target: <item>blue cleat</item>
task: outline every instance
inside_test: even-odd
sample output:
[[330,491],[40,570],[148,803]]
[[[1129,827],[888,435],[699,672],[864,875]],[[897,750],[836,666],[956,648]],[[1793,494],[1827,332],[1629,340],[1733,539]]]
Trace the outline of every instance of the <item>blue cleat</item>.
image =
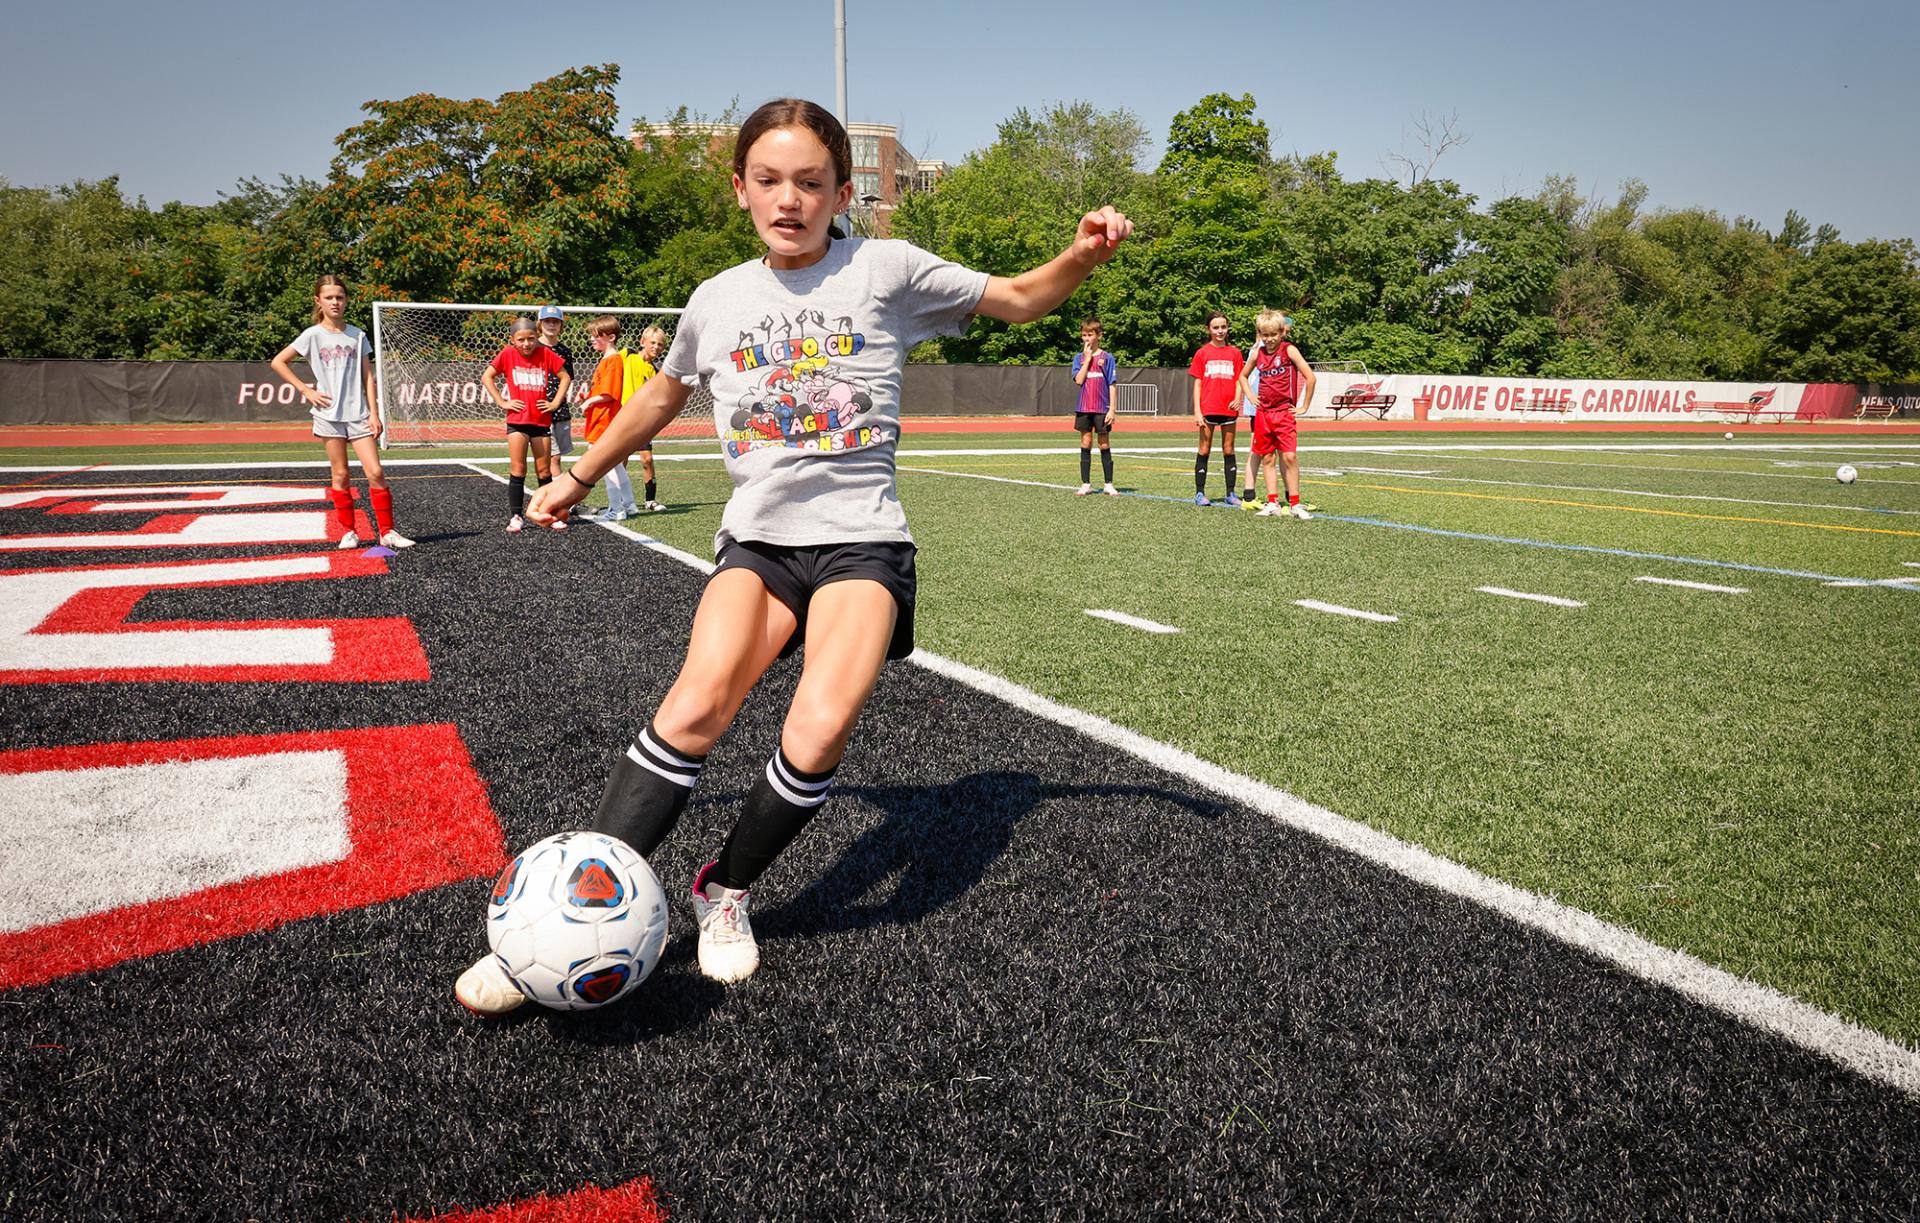
[[1211,505],[1211,502],[1203,492],[1197,492],[1193,498],[1193,502],[1196,506],[1205,507]]
[[1229,493],[1224,500],[1224,505],[1237,508],[1242,504],[1241,499],[1236,495]]

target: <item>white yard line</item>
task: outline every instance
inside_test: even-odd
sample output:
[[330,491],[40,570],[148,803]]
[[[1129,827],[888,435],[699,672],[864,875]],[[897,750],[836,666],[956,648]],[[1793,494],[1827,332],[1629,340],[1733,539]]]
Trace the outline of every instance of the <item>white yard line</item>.
[[[1784,994],[1658,944],[1586,912],[1514,886],[1301,799],[1263,781],[1240,774],[1087,712],[1063,705],[1001,677],[919,649],[908,660],[928,670],[1193,783],[1232,802],[1423,885],[1473,903],[1551,937],[1644,980],[1677,993],[1905,1093],[1920,1097],[1920,1052]],[[614,524],[599,524],[691,567],[710,572],[710,563]],[[174,466],[147,470],[211,470],[216,465]]]
[[1550,595],[1522,592],[1500,587],[1483,586],[1474,589],[1481,593],[1524,600],[1533,601],[1564,608],[1581,608],[1586,606],[1583,602]]
[[921,650],[911,659],[927,669],[1132,756],[1284,824],[1429,887],[1474,903],[1557,939],[1618,968],[1832,1060],[1878,1082],[1920,1097],[1920,1052],[1760,984],[1741,978],[1680,951],[1668,949],[1583,911],[1507,884],[1297,797],[1086,712],[1062,705],[1002,678]]
[[1296,606],[1311,610],[1383,623],[1398,623],[1399,617],[1395,615],[1373,612],[1325,603],[1319,600],[1294,600]]
[[1085,609],[1084,614],[1090,617],[1101,619],[1149,633],[1160,634],[1177,634],[1183,631],[1178,628],[1113,610],[1099,609]]
[[[628,528],[624,524],[594,520],[575,520],[569,529],[578,529],[583,526],[595,526],[632,540],[654,551],[710,575],[715,567],[712,562],[686,552],[664,542]],[[503,485],[508,482],[505,475],[484,470],[465,460],[456,464]],[[546,529],[529,522],[525,529],[529,532],[537,532]]]
[[1747,588],[1742,588],[1643,575],[1632,579],[1637,582],[1684,588],[1707,592],[1733,594],[1744,594],[1749,592]]
[[[1682,501],[1705,502],[1811,511],[1855,512],[1882,515],[1920,515],[1920,510],[1883,509],[1858,505],[1792,502],[1700,494],[1684,494],[1615,487],[1585,486],[1479,478],[1406,471],[1392,474],[1439,483],[1459,483],[1551,491],[1628,496]],[[1388,474],[1385,470],[1348,467],[1347,471]],[[1754,473],[1720,473],[1732,475],[1745,475]],[[1831,482],[1831,475],[1820,479]]]

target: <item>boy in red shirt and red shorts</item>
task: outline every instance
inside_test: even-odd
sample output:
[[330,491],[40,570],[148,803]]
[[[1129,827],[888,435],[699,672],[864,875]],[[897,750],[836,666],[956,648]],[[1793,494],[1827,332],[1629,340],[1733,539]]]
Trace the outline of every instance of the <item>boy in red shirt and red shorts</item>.
[[[1302,404],[1310,403],[1316,377],[1300,350],[1286,339],[1293,321],[1281,311],[1270,309],[1261,311],[1255,323],[1259,344],[1240,375],[1239,392],[1245,398],[1249,373],[1258,373],[1257,408],[1253,424],[1252,453],[1265,470],[1268,503],[1259,512],[1261,516],[1280,516],[1285,512],[1300,520],[1313,517],[1300,503],[1296,416]],[[1283,511],[1278,503],[1275,454],[1283,461],[1287,508]]]

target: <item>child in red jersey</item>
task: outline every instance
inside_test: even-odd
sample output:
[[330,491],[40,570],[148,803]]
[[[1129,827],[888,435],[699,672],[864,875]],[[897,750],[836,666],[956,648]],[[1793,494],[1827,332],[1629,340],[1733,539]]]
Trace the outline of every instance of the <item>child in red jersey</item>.
[[1241,355],[1236,347],[1227,342],[1231,324],[1224,313],[1215,311],[1207,320],[1209,339],[1193,356],[1188,371],[1193,380],[1193,419],[1200,433],[1195,462],[1196,505],[1209,504],[1205,494],[1206,467],[1215,428],[1221,431],[1227,506],[1239,506],[1242,500],[1234,494],[1236,471],[1235,431],[1238,420],[1237,400],[1241,391]]
[[[1241,396],[1258,395],[1253,434],[1253,453],[1264,466],[1268,496],[1266,506],[1259,511],[1261,516],[1280,516],[1285,512],[1300,520],[1313,516],[1300,502],[1296,419],[1300,404],[1310,403],[1316,378],[1300,350],[1287,339],[1292,320],[1279,310],[1263,310],[1255,321],[1259,345],[1241,372],[1238,386]],[[1288,506],[1283,511],[1278,502],[1275,453],[1283,460]],[[1248,375],[1258,375],[1258,392],[1248,392]]]
[[[511,325],[511,342],[498,353],[481,377],[482,386],[506,415],[510,465],[508,493],[511,515],[506,532],[519,533],[524,525],[526,459],[530,444],[538,462],[544,466],[550,451],[552,411],[565,400],[572,382],[560,355],[541,343],[535,321],[521,316]],[[538,478],[540,487],[552,483],[552,476]],[[550,399],[548,395],[549,379],[553,378],[556,389]],[[564,529],[564,520],[554,520],[553,529]],[[505,385],[505,393],[495,384],[497,378]]]

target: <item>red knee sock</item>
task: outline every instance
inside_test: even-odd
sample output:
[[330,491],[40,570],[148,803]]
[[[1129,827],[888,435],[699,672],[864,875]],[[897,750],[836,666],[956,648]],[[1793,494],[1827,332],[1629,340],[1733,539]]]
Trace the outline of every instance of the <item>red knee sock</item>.
[[350,532],[355,530],[354,496],[351,489],[330,489],[328,491],[334,508],[336,517],[343,529]]
[[392,532],[394,528],[391,492],[389,488],[373,487],[368,491],[379,532],[383,535]]

